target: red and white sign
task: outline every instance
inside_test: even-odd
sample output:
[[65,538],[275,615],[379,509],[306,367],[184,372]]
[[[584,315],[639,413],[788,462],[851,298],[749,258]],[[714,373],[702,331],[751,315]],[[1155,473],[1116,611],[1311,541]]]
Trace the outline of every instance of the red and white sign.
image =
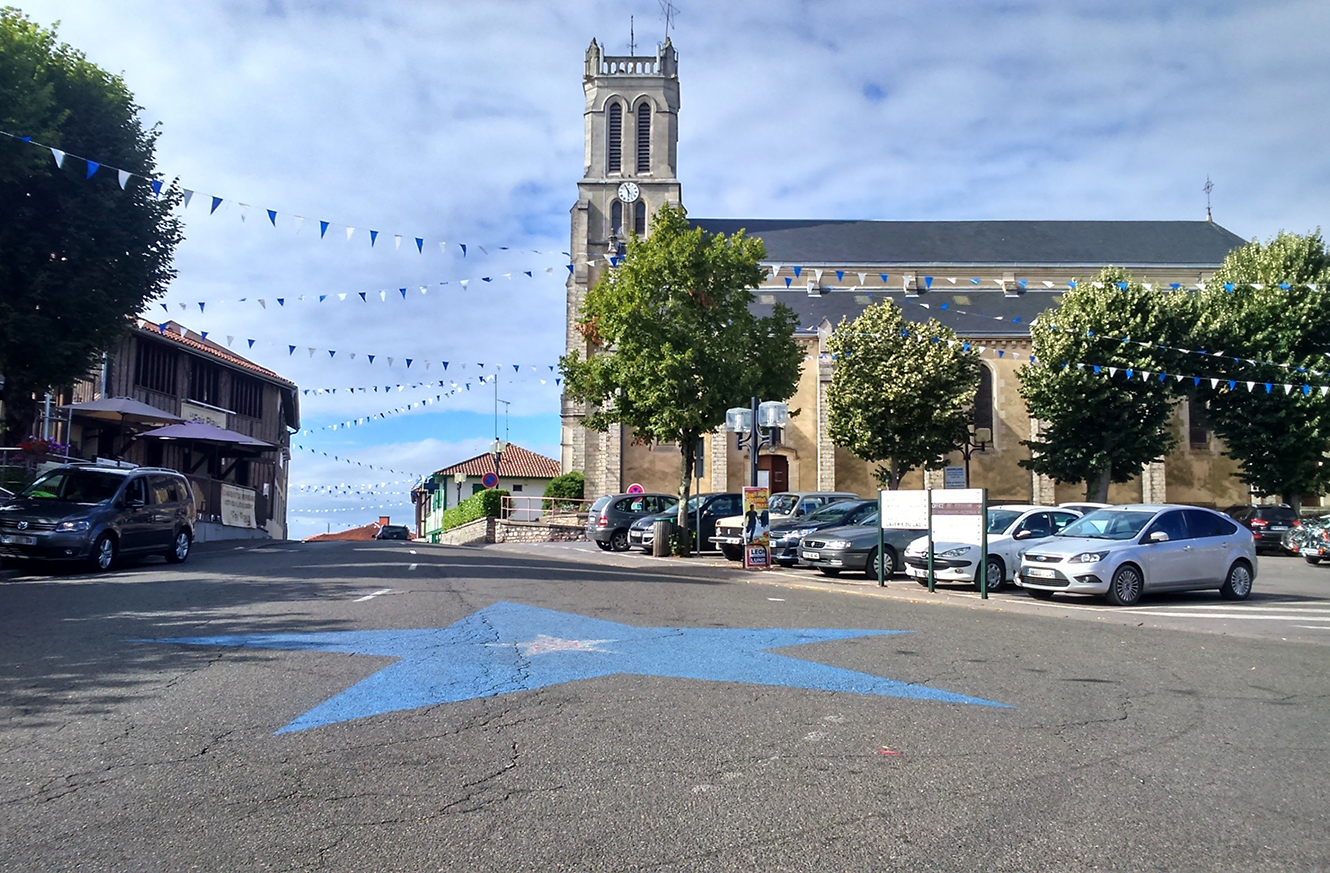
[[643,486],[637,483],[632,483],[627,489],[626,493],[631,494],[641,494],[645,492]]

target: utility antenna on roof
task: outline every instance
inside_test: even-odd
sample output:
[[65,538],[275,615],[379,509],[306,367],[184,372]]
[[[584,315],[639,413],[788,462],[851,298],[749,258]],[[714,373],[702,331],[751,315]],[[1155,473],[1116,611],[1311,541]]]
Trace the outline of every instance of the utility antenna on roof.
[[1214,187],[1213,183],[1209,178],[1207,173],[1207,181],[1203,188],[1203,189],[1207,196],[1206,216],[1206,220],[1212,222],[1213,220],[1211,212],[1211,203],[1210,194]]
[[665,22],[665,38],[668,42],[670,29],[674,24],[674,19],[678,14],[680,10],[676,7],[668,0],[658,0],[659,5]]
[[629,44],[630,56],[635,56],[635,50],[636,46],[634,28],[634,17],[630,15],[630,40]]

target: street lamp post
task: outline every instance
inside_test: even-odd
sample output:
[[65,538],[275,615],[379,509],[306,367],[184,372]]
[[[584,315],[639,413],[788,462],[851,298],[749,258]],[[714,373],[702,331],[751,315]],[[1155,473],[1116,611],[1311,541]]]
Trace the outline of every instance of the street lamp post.
[[499,477],[499,470],[501,458],[508,445],[506,441],[495,438],[491,445],[491,452],[494,462],[494,470],[496,478]]
[[970,458],[975,451],[984,452],[992,441],[992,432],[990,428],[984,427],[977,428],[970,423],[966,440],[960,448],[964,462],[966,487],[970,488]]
[[726,415],[726,430],[740,435],[737,446],[741,449],[748,448],[750,452],[750,486],[758,486],[758,455],[760,448],[774,446],[778,441],[777,430],[788,424],[788,407],[786,403],[777,401],[760,402],[754,397],[749,408],[730,408]]

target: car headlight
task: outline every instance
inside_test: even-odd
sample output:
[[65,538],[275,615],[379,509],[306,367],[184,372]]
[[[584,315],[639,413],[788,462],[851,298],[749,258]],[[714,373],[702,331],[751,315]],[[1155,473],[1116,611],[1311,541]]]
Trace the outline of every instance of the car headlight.
[[1087,552],[1076,555],[1069,559],[1068,563],[1094,563],[1102,560],[1109,554],[1105,550],[1098,552]]
[[851,543],[847,540],[827,540],[825,543],[824,548],[834,550],[851,548]]
[[90,529],[90,521],[82,518],[81,520],[63,521],[56,524],[55,529],[58,532],[84,532]]
[[937,557],[948,558],[955,558],[964,556],[975,547],[969,546],[962,546],[938,553]]

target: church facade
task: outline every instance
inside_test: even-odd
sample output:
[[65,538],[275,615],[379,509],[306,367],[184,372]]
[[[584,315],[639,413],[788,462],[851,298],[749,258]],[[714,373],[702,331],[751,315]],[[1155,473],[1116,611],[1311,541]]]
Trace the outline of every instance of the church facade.
[[[1030,450],[1020,443],[1038,430],[1018,392],[1018,369],[1031,360],[1030,321],[1054,307],[1070,281],[1091,278],[1106,266],[1126,267],[1138,280],[1156,287],[1204,282],[1243,239],[1210,221],[867,221],[691,219],[709,232],[733,233],[741,228],[765,242],[767,277],[756,293],[755,310],[762,314],[781,302],[797,312],[806,361],[794,396],[786,399],[792,415],[780,444],[759,454],[760,480],[775,490],[837,490],[869,495],[876,492],[875,466],[832,444],[827,433],[827,394],[834,364],[823,350],[833,328],[875,302],[890,298],[912,322],[936,317],[979,351],[984,368],[975,406],[975,425],[991,430],[992,439],[968,459],[972,486],[989,488],[990,500],[1048,503],[1084,499],[1084,484],[1056,484],[1019,466]],[[582,302],[631,234],[650,234],[650,216],[664,204],[683,202],[677,169],[679,90],[677,53],[668,40],[653,57],[606,56],[594,39],[585,56],[585,167],[571,221],[573,266],[567,285],[567,350],[587,353],[586,341],[575,328]],[[1113,502],[1183,502],[1223,507],[1250,499],[1233,463],[1204,424],[1203,415],[1182,402],[1175,415],[1178,444],[1171,456],[1145,467],[1134,480],[1111,488]],[[562,402],[562,469],[584,471],[587,496],[624,491],[632,484],[670,493],[678,488],[678,446],[638,444],[623,426],[599,434],[581,425],[586,408],[565,396]],[[693,484],[699,491],[733,491],[748,483],[749,457],[723,429],[706,438],[701,477]],[[912,472],[901,487],[942,487],[942,473]],[[947,463],[962,465],[959,450]]]

